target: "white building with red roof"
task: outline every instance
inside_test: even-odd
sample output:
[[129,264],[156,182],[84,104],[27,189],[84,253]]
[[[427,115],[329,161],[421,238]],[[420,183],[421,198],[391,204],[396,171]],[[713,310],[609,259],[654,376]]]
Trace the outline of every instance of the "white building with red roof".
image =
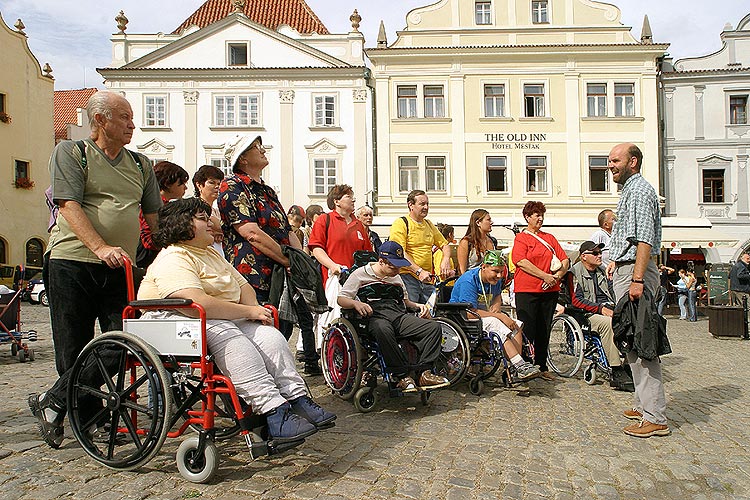
[[284,205],[324,204],[329,188],[338,183],[350,184],[363,204],[372,190],[372,92],[368,85],[369,70],[365,67],[363,35],[358,31],[360,17],[354,12],[350,17],[353,29],[347,34],[331,34],[303,0],[208,0],[172,33],[129,34],[126,17],[118,17],[120,31],[112,37],[113,60],[110,67],[98,69],[108,89],[123,93],[133,106],[137,130],[130,147],[149,156],[153,161],[170,160],[184,167],[191,175],[199,166],[210,163],[227,169],[222,155],[224,143],[236,134],[261,135],[271,163],[262,177],[277,190]]

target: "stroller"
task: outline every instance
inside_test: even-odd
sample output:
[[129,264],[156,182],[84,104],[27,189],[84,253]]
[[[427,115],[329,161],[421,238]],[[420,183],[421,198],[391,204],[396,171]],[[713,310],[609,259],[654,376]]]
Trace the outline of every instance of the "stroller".
[[[0,290],[0,344],[11,343],[11,356],[17,356],[20,362],[33,361],[35,357],[33,349],[28,347],[24,340],[32,342],[37,340],[37,333],[34,329],[27,332],[21,331],[21,320],[20,316],[21,300],[23,289],[19,287],[19,291],[4,293]],[[6,286],[0,288],[8,290]]]

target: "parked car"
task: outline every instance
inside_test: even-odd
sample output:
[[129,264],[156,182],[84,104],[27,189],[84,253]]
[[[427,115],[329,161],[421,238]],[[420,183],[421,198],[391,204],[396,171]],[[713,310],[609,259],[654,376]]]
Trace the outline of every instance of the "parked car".
[[21,296],[21,300],[24,301],[31,302],[31,293],[35,284],[42,281],[42,275],[40,271],[26,281],[24,286],[22,295]]
[[44,306],[49,307],[49,300],[44,285],[43,281],[40,276],[39,278],[35,278],[31,280],[28,285],[27,290],[29,294],[29,301],[33,304],[41,303]]

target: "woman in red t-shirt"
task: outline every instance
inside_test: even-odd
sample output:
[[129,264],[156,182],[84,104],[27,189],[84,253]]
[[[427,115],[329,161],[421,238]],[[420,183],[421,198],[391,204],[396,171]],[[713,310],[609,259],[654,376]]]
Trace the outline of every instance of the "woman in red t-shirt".
[[548,370],[547,361],[551,324],[560,288],[559,284],[569,267],[569,260],[559,243],[552,234],[541,231],[546,208],[541,201],[528,201],[523,209],[523,215],[527,222],[527,227],[515,237],[512,253],[512,258],[516,268],[514,279],[517,318],[523,322],[524,332],[534,345],[535,357],[534,363],[540,367],[542,377],[547,380],[554,380],[554,375]]

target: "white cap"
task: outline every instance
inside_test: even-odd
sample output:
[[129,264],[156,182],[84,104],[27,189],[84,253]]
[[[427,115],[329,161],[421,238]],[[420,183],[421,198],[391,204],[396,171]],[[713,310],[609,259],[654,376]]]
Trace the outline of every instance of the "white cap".
[[225,143],[224,148],[224,156],[228,162],[230,168],[234,169],[235,164],[240,156],[256,141],[262,145],[262,139],[260,135],[254,138],[246,135],[237,135]]

